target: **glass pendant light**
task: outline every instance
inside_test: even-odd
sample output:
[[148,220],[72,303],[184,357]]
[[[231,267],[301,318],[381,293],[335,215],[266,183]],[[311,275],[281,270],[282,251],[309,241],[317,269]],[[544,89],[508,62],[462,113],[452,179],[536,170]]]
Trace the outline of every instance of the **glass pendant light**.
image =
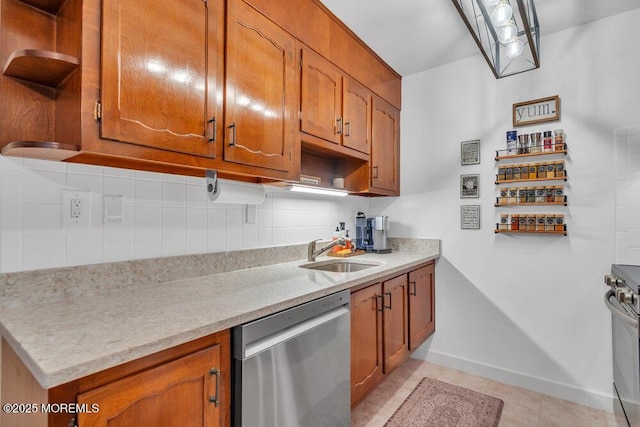
[[504,45],[510,42],[517,34],[517,28],[514,23],[513,20],[509,20],[505,25],[497,28],[496,30],[499,41]]
[[495,27],[499,27],[507,24],[508,21],[512,18],[513,12],[512,8],[508,2],[504,0],[502,0],[494,10],[491,14],[491,21]]
[[512,59],[517,57],[521,55],[523,51],[524,47],[524,45],[521,40],[517,38],[513,38],[511,42],[507,44],[505,54],[508,58]]

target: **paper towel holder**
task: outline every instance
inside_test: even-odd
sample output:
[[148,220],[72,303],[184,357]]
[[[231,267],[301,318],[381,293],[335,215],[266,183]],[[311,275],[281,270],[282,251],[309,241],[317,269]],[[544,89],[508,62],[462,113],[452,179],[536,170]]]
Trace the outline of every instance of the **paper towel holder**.
[[206,189],[207,193],[210,197],[217,195],[218,191],[218,176],[216,170],[206,170],[205,175],[206,185]]

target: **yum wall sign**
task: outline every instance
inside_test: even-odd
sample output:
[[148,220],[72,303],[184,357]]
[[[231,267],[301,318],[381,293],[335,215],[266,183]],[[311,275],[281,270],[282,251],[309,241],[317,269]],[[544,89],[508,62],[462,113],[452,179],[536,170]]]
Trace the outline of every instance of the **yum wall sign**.
[[550,97],[544,98],[513,104],[513,127],[528,125],[542,122],[557,121],[560,119],[560,100],[558,95]]

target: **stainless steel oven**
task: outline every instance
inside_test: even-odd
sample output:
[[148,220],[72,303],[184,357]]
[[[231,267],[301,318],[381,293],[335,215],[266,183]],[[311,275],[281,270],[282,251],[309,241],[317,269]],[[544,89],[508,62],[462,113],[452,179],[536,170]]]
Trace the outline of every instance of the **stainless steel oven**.
[[605,295],[605,303],[611,312],[612,320],[613,364],[613,393],[617,399],[615,409],[618,425],[624,425],[625,421],[629,426],[640,427],[640,332],[639,325],[640,303],[640,266],[619,265],[613,264],[611,271],[611,275],[605,276],[605,281],[610,288]]

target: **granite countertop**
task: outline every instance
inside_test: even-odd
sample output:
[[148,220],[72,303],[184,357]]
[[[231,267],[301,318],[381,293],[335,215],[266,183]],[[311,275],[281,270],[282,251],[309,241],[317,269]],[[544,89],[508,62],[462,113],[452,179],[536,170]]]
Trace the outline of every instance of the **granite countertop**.
[[[43,388],[48,389],[77,379],[294,306],[345,289],[397,272],[440,256],[439,241],[431,240],[436,244],[416,245],[383,255],[367,254],[355,257],[350,260],[374,263],[378,266],[351,273],[336,273],[299,268],[306,260],[291,261],[158,283],[150,283],[69,295],[59,298],[31,298],[25,304],[6,304],[0,314],[0,331]],[[327,260],[324,255],[316,260]]]

